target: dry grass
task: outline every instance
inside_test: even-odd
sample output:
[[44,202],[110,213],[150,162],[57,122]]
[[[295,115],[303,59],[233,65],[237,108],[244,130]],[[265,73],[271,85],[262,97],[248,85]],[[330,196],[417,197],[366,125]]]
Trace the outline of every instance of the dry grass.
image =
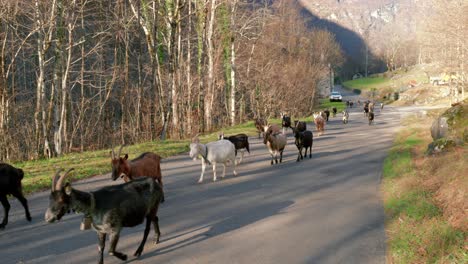
[[468,263],[468,240],[467,236],[468,220],[468,178],[465,174],[468,170],[468,162],[467,147],[459,147],[450,152],[431,156],[424,155],[427,146],[432,140],[430,136],[430,126],[433,114],[429,114],[426,118],[411,118],[405,121],[405,127],[397,136],[394,146],[384,164],[384,173],[383,188],[386,216],[386,226],[389,248],[387,258],[387,263]]

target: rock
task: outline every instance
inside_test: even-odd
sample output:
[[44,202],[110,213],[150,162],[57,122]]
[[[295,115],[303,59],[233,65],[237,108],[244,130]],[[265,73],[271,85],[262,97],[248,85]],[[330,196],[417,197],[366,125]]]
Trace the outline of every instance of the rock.
[[431,127],[431,135],[433,139],[433,140],[437,140],[441,138],[446,137],[448,134],[448,129],[447,118],[442,116],[441,116],[434,121]]
[[427,153],[430,154],[439,153],[444,151],[448,151],[452,148],[456,146],[456,143],[452,140],[444,138],[441,138],[434,141],[428,145]]
[[457,105],[448,109],[435,120],[434,121],[431,127],[431,135],[434,141],[428,146],[428,153],[438,152],[449,149],[454,146],[459,145],[463,145],[468,142],[468,98],[466,100]]

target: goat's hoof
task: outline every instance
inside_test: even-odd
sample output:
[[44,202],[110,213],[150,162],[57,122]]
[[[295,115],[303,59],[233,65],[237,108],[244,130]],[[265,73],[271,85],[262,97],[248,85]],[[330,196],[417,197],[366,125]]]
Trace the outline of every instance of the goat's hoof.
[[109,255],[114,256],[120,259],[121,260],[126,261],[127,259],[127,255],[119,252],[109,252]]
[[203,182],[200,180],[199,179],[198,184],[201,184]]
[[6,225],[1,224],[0,226],[0,230],[3,230],[4,229]]
[[135,258],[136,256],[137,258],[141,256],[142,252],[139,250],[137,250],[134,254]]
[[26,215],[26,218],[30,223],[32,220],[31,216],[28,215],[27,217]]

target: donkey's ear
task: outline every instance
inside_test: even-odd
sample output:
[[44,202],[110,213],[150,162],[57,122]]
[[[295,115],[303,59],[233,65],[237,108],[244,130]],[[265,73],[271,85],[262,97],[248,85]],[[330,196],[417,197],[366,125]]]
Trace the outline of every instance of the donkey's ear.
[[128,154],[125,154],[124,159],[125,160],[129,159],[128,158]]

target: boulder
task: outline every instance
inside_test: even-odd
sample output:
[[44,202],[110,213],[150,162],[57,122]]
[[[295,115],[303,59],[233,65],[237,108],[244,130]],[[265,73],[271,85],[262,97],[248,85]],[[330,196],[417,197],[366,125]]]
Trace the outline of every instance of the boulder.
[[428,146],[428,153],[438,152],[449,149],[451,147],[458,145],[463,145],[468,142],[468,99],[450,108],[440,115],[433,123],[431,127],[431,135],[434,141]]

